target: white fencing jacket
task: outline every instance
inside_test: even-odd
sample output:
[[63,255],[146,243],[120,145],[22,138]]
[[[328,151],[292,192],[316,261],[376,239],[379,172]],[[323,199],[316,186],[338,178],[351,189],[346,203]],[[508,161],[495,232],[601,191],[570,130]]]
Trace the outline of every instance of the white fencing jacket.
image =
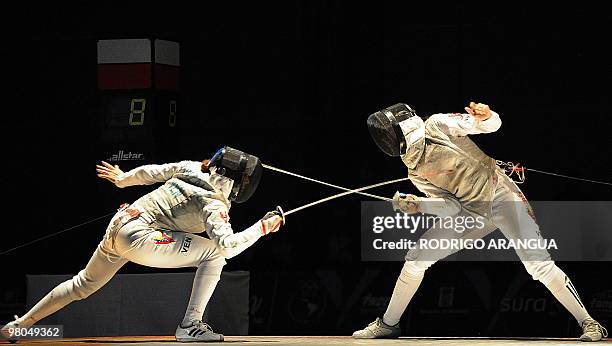
[[231,226],[228,213],[231,206],[228,196],[232,189],[233,181],[215,173],[215,167],[211,168],[211,173],[202,173],[201,168],[201,163],[194,161],[180,161],[182,162],[157,165],[145,165],[121,174],[116,181],[115,185],[121,188],[136,185],[149,185],[162,182],[161,186],[134,202],[133,206],[139,209],[150,218],[152,227],[192,233],[206,232],[210,239],[214,241],[225,258],[231,258],[243,251],[260,238],[263,234],[261,222],[256,223],[242,232],[234,233]]
[[501,127],[500,115],[492,111],[492,117],[482,122],[468,114],[453,113],[432,115],[424,122],[420,120],[420,126],[404,132],[408,145],[408,150],[401,158],[409,170],[409,178],[417,188],[428,197],[422,200],[437,203],[420,203],[421,212],[439,215],[456,215],[463,208],[490,219],[493,196],[498,179],[498,168],[494,160],[478,148],[476,144],[466,136],[470,135],[495,132]]

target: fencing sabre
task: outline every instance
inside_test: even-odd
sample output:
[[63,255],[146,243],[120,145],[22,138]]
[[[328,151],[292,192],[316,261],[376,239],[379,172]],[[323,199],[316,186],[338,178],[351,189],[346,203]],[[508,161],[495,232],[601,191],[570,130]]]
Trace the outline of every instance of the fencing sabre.
[[[359,193],[359,192],[377,187],[394,183],[408,180],[410,178],[406,177],[405,178],[401,178],[370,185],[356,189],[350,190],[340,193],[324,198],[318,200],[290,210],[285,212],[284,212],[280,206],[277,206],[277,210],[280,214],[283,219],[283,224],[285,221],[285,217],[291,214],[313,206],[322,203],[351,194]],[[392,199],[385,198],[385,201],[389,201]]]
[[352,193],[358,194],[366,196],[385,201],[392,201],[392,199],[390,198],[380,196],[351,189],[322,181],[308,177],[281,169],[265,164],[261,164],[264,168],[279,172],[285,174],[297,177],[306,180],[314,182],[346,191],[352,191]]

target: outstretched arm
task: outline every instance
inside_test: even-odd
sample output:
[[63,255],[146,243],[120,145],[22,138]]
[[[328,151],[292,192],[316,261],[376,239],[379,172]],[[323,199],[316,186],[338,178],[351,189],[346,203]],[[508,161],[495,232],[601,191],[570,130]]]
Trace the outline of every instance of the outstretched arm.
[[499,114],[491,110],[487,104],[470,102],[469,106],[464,108],[467,113],[434,114],[427,121],[437,126],[440,130],[448,135],[455,136],[463,136],[475,134],[489,133],[497,131],[501,126],[501,120]]
[[157,165],[147,165],[141,166],[127,172],[123,172],[118,165],[112,165],[106,162],[102,161],[102,165],[96,165],[96,169],[99,177],[107,180],[115,184],[116,186],[121,188],[136,185],[149,185],[169,180],[180,166],[180,164],[176,163]]
[[255,243],[256,241],[264,235],[278,231],[283,221],[279,213],[275,212],[269,212],[260,220],[242,232],[234,233],[229,222],[229,217],[227,207],[223,204],[214,202],[207,205],[205,209],[209,214],[207,221],[207,233],[211,239],[215,242],[225,258],[231,258],[239,254]]

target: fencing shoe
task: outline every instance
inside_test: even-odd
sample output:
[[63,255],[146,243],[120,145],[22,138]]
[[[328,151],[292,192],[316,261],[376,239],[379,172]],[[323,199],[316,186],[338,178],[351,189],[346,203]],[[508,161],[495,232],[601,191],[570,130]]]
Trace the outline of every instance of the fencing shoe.
[[585,341],[589,342],[594,341],[598,341],[602,339],[602,337],[607,337],[608,333],[606,329],[599,323],[592,318],[588,318],[582,322],[582,326],[583,332],[579,339],[581,341]]
[[216,342],[223,341],[224,337],[222,334],[214,333],[209,325],[201,321],[192,321],[191,325],[185,325],[179,324],[176,330],[175,336],[177,341],[182,342]]
[[12,334],[10,330],[10,329],[19,327],[18,316],[16,315],[14,316],[15,320],[11,322],[10,322],[5,325],[0,329],[0,333],[2,337],[2,339],[7,339],[10,343],[14,343],[18,340]]
[[358,339],[365,339],[388,338],[396,338],[400,336],[400,330],[399,323],[394,326],[390,326],[384,323],[381,318],[377,318],[374,322],[370,323],[366,328],[354,332],[352,337]]

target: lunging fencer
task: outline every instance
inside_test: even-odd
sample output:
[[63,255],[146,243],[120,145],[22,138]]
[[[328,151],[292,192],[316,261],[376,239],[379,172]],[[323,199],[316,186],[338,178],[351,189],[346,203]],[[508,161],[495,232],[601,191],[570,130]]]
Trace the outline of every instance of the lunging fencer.
[[[277,231],[284,222],[281,210],[270,211],[260,220],[242,232],[233,233],[228,214],[232,202],[241,203],[247,201],[255,191],[260,181],[263,169],[260,161],[257,157],[229,147],[223,147],[211,159],[200,162],[190,161],[158,165],[145,165],[124,173],[117,165],[113,166],[105,162],[97,166],[98,176],[111,182],[120,188],[136,185],[164,184],[138,199],[132,205],[123,205],[110,221],[105,234],[86,267],[70,280],[61,283],[43,298],[28,313],[3,327],[3,335],[11,327],[28,327],[57,311],[73,301],[83,299],[95,292],[110,280],[121,267],[129,261],[146,266],[162,268],[197,267],[190,298],[184,318],[178,325],[175,335],[177,340],[182,342],[205,341],[223,341],[223,335],[214,332],[202,319],[205,308],[219,280],[226,259],[234,257],[252,245],[262,236]],[[210,239],[195,234],[206,232]]]
[[[507,239],[542,239],[533,211],[520,189],[468,136],[498,131],[501,125],[500,116],[485,104],[472,102],[465,109],[466,113],[435,114],[423,121],[409,105],[397,104],[369,116],[367,123],[371,136],[379,148],[389,156],[400,157],[408,169],[409,179],[425,197],[397,193],[394,197],[394,206],[406,213],[421,213],[439,215],[467,215],[478,216],[486,220],[485,228],[460,234],[456,232],[441,232],[435,226],[424,233],[420,239],[438,239],[449,235],[465,239],[480,239],[498,228]],[[418,247],[407,252],[405,262],[395,286],[386,312],[365,328],[354,333],[353,338],[397,338],[400,334],[399,320],[423,279],[425,271],[437,261],[451,255],[454,251],[434,251]],[[517,254],[530,275],[544,284],[554,296],[575,318],[582,330],[581,341],[597,341],[606,336],[608,331],[589,315],[574,286],[567,276],[555,263],[546,250],[525,250],[516,248]]]

